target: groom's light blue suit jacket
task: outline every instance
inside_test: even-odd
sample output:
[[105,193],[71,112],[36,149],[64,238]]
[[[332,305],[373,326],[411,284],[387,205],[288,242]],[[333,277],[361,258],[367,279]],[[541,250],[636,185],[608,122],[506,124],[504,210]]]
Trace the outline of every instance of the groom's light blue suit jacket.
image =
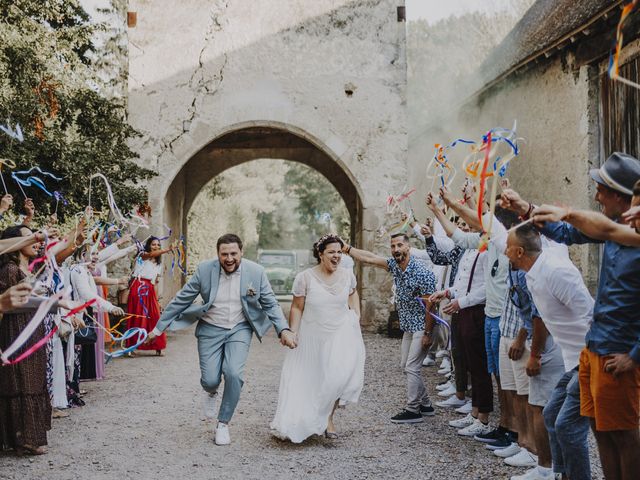
[[[187,327],[200,320],[212,305],[216,298],[221,270],[220,262],[216,259],[203,262],[198,266],[194,274],[164,310],[157,324],[156,329],[162,332],[166,329],[177,330]],[[239,295],[241,300],[244,316],[260,340],[272,325],[279,334],[285,328],[289,328],[281,309],[276,299],[263,267],[249,260],[242,259],[240,271],[241,278]],[[203,304],[193,304],[199,294],[203,298]]]

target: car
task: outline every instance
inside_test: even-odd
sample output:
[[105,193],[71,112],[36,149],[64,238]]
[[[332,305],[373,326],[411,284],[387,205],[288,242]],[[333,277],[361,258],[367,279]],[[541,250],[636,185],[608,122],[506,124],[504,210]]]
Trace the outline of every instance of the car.
[[265,272],[275,294],[279,296],[288,295],[292,293],[293,282],[298,271],[297,256],[295,250],[259,250],[258,255],[257,262],[265,268]]

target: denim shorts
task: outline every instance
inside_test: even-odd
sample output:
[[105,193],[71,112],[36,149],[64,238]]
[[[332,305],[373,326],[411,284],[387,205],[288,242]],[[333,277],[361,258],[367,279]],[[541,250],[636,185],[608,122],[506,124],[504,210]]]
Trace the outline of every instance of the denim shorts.
[[485,347],[487,355],[487,369],[489,373],[499,376],[499,364],[500,342],[500,328],[499,330],[500,317],[490,317],[486,316],[484,325],[485,333]]

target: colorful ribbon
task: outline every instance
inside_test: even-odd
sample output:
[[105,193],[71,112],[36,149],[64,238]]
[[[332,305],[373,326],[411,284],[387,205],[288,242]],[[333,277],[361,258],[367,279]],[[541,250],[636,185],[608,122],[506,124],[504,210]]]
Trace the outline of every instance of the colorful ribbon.
[[[32,167],[31,169],[22,171],[12,172],[11,176],[19,185],[27,187],[36,187],[42,190],[49,196],[54,196],[47,188],[44,182],[40,177],[31,175],[32,172],[35,171],[44,176],[46,176],[58,181],[63,179],[48,172],[41,170],[40,167]],[[19,177],[27,174],[27,178],[21,178]]]
[[625,5],[622,11],[620,20],[617,27],[616,34],[612,51],[610,54],[608,69],[608,74],[611,79],[639,89],[640,89],[640,85],[625,78],[619,76],[619,63],[620,55],[623,44],[623,28],[627,19],[637,4],[639,0],[632,0],[631,2]]
[[17,140],[22,143],[24,140],[23,134],[19,123],[16,123],[15,130],[11,128],[9,120],[7,118],[7,125],[5,126],[0,124],[0,130],[1,130],[10,137]]

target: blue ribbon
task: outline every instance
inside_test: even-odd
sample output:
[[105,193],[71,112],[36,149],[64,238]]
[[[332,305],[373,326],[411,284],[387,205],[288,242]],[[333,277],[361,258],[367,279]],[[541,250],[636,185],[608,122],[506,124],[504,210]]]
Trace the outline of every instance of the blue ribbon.
[[109,362],[112,358],[116,358],[121,357],[137,349],[141,345],[145,342],[148,336],[148,332],[144,329],[140,328],[129,328],[120,338],[119,336],[118,341],[123,342],[136,336],[138,336],[137,342],[132,346],[109,353],[105,352],[106,360],[105,364]]
[[[33,167],[28,170],[19,171],[11,173],[11,177],[19,184],[26,187],[30,187],[32,186],[40,188],[42,190],[48,195],[53,197],[55,195],[48,190],[43,180],[39,177],[30,175],[34,170],[43,176],[47,176],[53,179],[59,181],[63,179],[58,177],[50,173],[43,171],[38,167]],[[19,175],[28,175],[27,179],[20,178]]]

